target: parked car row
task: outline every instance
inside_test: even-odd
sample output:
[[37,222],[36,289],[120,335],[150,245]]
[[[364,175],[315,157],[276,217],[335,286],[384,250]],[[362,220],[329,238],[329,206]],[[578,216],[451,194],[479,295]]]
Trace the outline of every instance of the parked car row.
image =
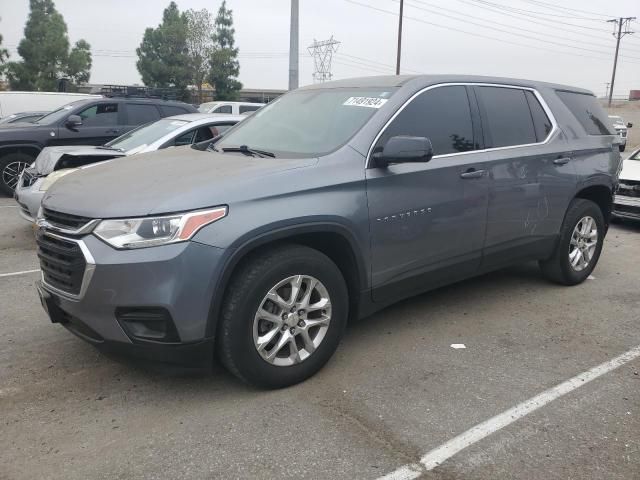
[[42,149],[49,146],[66,145],[101,145],[142,124],[172,115],[195,112],[195,108],[185,103],[141,98],[93,97],[74,101],[59,108],[31,123],[13,123],[0,125],[0,192],[9,195],[13,193],[22,170],[31,165]]
[[640,148],[631,154],[623,163],[622,169],[619,176],[619,185],[615,196],[613,208],[613,213],[616,218],[621,219],[640,220]]
[[[179,138],[175,130],[141,143],[157,150],[87,166],[62,175],[45,191],[37,217],[37,242],[42,278],[37,289],[48,316],[91,344],[169,360],[188,358],[211,363],[214,353],[237,378],[262,387],[283,387],[304,380],[319,370],[335,352],[349,318],[362,318],[396,301],[453,282],[527,260],[537,260],[545,277],[564,286],[584,282],[597,264],[610,221],[621,162],[618,136],[593,93],[568,86],[529,81],[467,76],[392,76],[338,81],[304,87],[276,99],[219,136],[187,147],[161,148]],[[144,127],[102,148],[73,150],[50,149],[21,179],[29,184],[31,175],[77,167],[102,154],[120,155],[111,148],[138,151],[142,137],[186,118],[177,115]],[[78,113],[87,105],[57,114],[54,137],[85,124]],[[94,107],[129,123],[130,105],[125,101],[114,110],[105,100]],[[196,143],[201,127],[181,125],[193,134],[179,143]]]
[[626,148],[628,132],[628,128],[630,128],[634,125],[631,123],[625,123],[621,116],[609,115],[609,119],[613,122],[613,126],[618,136],[620,141],[619,146],[619,151],[624,152]]

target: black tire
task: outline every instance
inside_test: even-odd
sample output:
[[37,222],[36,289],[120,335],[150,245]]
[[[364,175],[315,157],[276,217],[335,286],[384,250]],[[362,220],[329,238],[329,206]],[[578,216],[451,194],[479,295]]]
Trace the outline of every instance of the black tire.
[[[345,281],[339,269],[327,256],[316,250],[301,245],[287,244],[252,254],[242,262],[230,281],[224,302],[216,339],[217,356],[228,370],[246,383],[263,388],[281,388],[301,382],[314,374],[324,366],[336,350],[345,328],[348,316],[348,293]],[[266,294],[276,283],[295,275],[309,275],[319,280],[326,287],[331,303],[331,319],[323,339],[314,352],[300,363],[288,366],[277,366],[270,363],[259,354],[254,343],[253,334],[254,317]]]
[[[25,153],[18,152],[12,153],[0,157],[0,192],[12,197],[15,187],[8,182],[10,177],[13,177],[14,173],[12,167],[12,165],[24,164],[29,165],[34,162],[34,157]],[[16,170],[17,174],[21,173],[21,169],[19,172]]]
[[620,152],[624,152],[626,149],[626,144],[622,145],[619,145],[619,150]]
[[[604,218],[601,210],[597,204],[590,200],[575,198],[570,204],[565,216],[556,248],[552,257],[539,263],[542,272],[550,281],[569,286],[581,283],[591,274],[597,263],[602,250],[606,228]],[[570,243],[575,227],[587,215],[595,220],[598,235],[596,247],[587,266],[583,270],[578,271],[572,267],[569,259]]]

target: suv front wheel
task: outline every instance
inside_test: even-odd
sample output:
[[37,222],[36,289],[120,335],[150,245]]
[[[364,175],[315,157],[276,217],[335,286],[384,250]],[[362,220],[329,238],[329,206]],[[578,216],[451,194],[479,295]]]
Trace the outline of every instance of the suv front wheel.
[[540,262],[540,266],[544,275],[552,281],[566,285],[575,285],[582,282],[591,274],[597,263],[602,249],[605,232],[605,226],[604,217],[600,208],[597,204],[589,200],[576,198],[570,204],[565,217],[556,249],[553,255],[550,259]]
[[301,245],[282,245],[250,256],[244,261],[230,282],[223,307],[217,338],[217,352],[222,362],[228,370],[247,383],[266,388],[280,388],[300,382],[317,372],[329,359],[337,347],[347,322],[348,310],[348,293],[344,279],[339,269],[327,256],[316,250]]
[[21,173],[26,168],[34,161],[33,157],[27,154],[19,152],[11,153],[0,157],[0,192],[10,196],[15,190]]

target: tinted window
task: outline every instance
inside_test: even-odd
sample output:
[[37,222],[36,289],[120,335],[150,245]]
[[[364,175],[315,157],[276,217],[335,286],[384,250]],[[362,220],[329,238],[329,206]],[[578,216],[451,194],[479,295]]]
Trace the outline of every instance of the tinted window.
[[129,125],[138,125],[148,123],[160,119],[160,115],[155,105],[147,104],[127,104],[128,122]]
[[239,113],[242,114],[242,113],[254,111],[260,108],[260,106],[241,105],[239,108]]
[[[210,138],[213,138],[224,133],[225,132],[235,124],[217,124],[213,125],[210,125],[206,127],[202,127],[208,129],[211,133],[212,137]],[[204,139],[202,140],[206,139],[208,138],[202,138]],[[200,140],[195,140],[198,141]]]
[[606,114],[598,102],[595,96],[591,95],[565,91],[557,91],[558,96],[569,109],[584,128],[589,135],[612,135],[614,133]]
[[195,130],[192,130],[178,137],[174,140],[173,145],[176,146],[190,145],[193,141]]
[[552,129],[552,124],[539,101],[532,91],[524,91],[530,108],[532,119],[533,119],[537,142],[541,142],[544,141]]
[[394,136],[405,135],[427,137],[432,141],[434,155],[438,155],[474,150],[472,121],[469,102],[465,86],[450,86],[436,88],[422,93],[405,107],[387,128],[376,144],[374,152],[381,151],[387,140]]
[[87,127],[100,126],[109,126],[118,124],[118,103],[101,103],[103,104],[94,105],[83,110],[78,114],[82,118],[83,126]]
[[220,113],[231,114],[232,112],[232,106],[230,105],[222,105],[214,110],[212,113]]
[[168,116],[181,115],[187,113],[189,113],[186,109],[176,106],[161,105],[160,107],[162,111],[162,116],[164,117]]
[[486,127],[486,144],[487,148],[511,146],[536,143],[536,135],[531,113],[523,90],[511,88],[493,87],[477,87],[479,100],[484,108],[484,122]]

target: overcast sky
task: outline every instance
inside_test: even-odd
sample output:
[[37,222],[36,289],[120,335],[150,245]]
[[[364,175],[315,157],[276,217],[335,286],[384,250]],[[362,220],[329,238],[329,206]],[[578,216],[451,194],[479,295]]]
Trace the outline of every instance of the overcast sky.
[[[590,89],[600,95],[604,94],[606,82],[610,81],[615,41],[605,15],[640,17],[640,0],[464,0],[405,0],[402,73],[458,73],[521,77],[569,84]],[[341,42],[334,57],[332,72],[338,78],[394,73],[396,45],[398,0],[300,0],[300,85],[312,83],[313,62],[306,48],[315,39],[322,40],[333,36]],[[141,40],[145,28],[159,24],[167,0],[54,0],[66,22],[71,43],[83,38],[90,42],[93,52],[92,83],[138,83],[140,78],[135,66],[135,50]],[[233,11],[236,33],[236,43],[240,50],[240,79],[247,88],[287,88],[290,0],[228,0],[227,4]],[[631,88],[640,89],[640,22],[631,24],[638,34],[623,37],[615,91],[615,95],[626,95]],[[0,0],[0,32],[14,60],[18,57],[16,50],[28,15],[28,0]],[[177,0],[180,10],[208,8],[215,13],[220,3],[215,0]]]

